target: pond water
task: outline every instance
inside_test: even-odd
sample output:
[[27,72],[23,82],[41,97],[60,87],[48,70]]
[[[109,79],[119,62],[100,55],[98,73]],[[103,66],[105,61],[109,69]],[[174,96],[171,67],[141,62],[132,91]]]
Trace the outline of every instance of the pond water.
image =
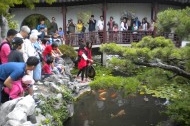
[[135,96],[128,96],[124,98],[120,93],[110,91],[100,90],[98,91],[93,91],[84,95],[75,103],[75,108],[74,106],[75,111],[74,116],[66,121],[64,125],[65,126],[154,126],[161,121],[166,121],[167,117],[159,112],[163,111],[165,108],[164,104],[163,106],[164,101],[163,99],[159,99],[148,96],[139,95]]

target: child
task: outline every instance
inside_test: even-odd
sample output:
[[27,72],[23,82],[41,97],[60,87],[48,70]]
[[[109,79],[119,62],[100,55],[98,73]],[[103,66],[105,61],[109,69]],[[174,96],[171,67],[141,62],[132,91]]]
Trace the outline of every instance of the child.
[[42,68],[42,75],[44,75],[44,78],[49,77],[51,75],[53,75],[52,69],[53,67],[54,58],[52,57],[48,57]]
[[27,92],[31,95],[33,95],[33,89],[32,87],[35,81],[34,80],[32,77],[33,76],[27,75],[26,74],[23,78],[17,81],[14,81],[12,85],[12,89],[10,89],[7,87],[4,88],[4,93],[7,94],[7,99],[3,99],[2,103],[3,103],[9,100],[15,99],[21,97],[25,96],[24,95],[24,92],[27,91],[29,91]]

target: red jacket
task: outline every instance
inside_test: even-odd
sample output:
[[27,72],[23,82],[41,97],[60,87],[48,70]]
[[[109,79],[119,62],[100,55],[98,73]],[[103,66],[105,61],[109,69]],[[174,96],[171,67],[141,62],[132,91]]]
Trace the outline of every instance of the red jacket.
[[79,70],[87,66],[87,57],[84,51],[85,50],[79,50],[78,55],[81,57],[78,63],[78,68]]

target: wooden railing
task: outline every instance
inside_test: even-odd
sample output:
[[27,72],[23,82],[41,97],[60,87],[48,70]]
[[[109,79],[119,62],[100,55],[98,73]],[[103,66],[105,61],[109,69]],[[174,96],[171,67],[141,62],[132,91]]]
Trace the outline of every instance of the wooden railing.
[[[131,42],[138,42],[145,36],[154,36],[153,32],[151,31],[127,31],[121,32],[123,31],[113,32],[107,31],[106,33],[102,32],[97,32],[79,33],[67,34],[66,37],[66,44],[69,45],[73,46],[75,47],[79,45],[79,41],[85,41],[83,42],[89,41],[93,43],[93,45],[99,45],[103,43],[116,42],[114,43],[121,44],[131,44]],[[160,36],[164,36],[165,38],[169,38],[173,40],[177,47],[179,45],[177,36],[171,33],[165,33]]]

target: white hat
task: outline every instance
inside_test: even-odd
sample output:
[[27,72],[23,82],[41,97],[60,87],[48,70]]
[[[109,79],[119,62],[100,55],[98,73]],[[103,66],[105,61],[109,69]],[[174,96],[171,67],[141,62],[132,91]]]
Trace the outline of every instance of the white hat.
[[22,79],[22,82],[25,84],[34,84],[35,82],[33,78],[31,77],[33,76],[28,75],[24,75]]
[[37,36],[43,34],[40,32],[37,31],[39,30],[34,29],[31,31],[31,34],[36,34]]

